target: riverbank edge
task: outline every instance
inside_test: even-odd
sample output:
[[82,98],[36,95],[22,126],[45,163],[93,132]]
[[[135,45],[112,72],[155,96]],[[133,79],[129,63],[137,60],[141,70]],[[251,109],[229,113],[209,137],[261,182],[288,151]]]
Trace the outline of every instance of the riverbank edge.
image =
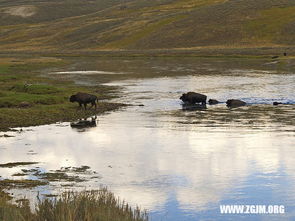
[[190,48],[160,49],[136,50],[128,49],[115,49],[93,50],[70,50],[56,51],[52,50],[34,51],[19,50],[3,51],[0,52],[0,55],[35,55],[55,57],[123,57],[189,57],[212,58],[260,58],[264,59],[266,58],[270,58],[274,56],[278,56],[282,58],[295,58],[295,47],[291,46],[260,47],[213,47],[194,47]]
[[[64,81],[54,80],[47,75],[40,77],[40,70],[65,64],[67,58],[92,57],[115,57],[122,58],[122,57],[137,58],[186,57],[213,59],[219,58],[224,59],[265,59],[270,60],[274,59],[279,60],[291,60],[295,59],[295,48],[281,47],[265,47],[263,48],[212,48],[186,49],[165,49],[143,50],[116,50],[94,51],[67,51],[59,52],[41,51],[37,52],[31,51],[18,51],[0,52],[0,58],[13,58],[17,60],[26,60],[39,57],[48,58],[54,58],[60,61],[50,62],[40,66],[35,67],[32,65],[24,71],[33,78],[28,83],[37,83],[42,82],[42,84],[54,85],[58,88],[65,87],[70,90],[59,95],[63,100],[62,104],[44,105],[37,104],[29,108],[18,108],[18,106],[6,108],[0,107],[0,131],[8,131],[10,128],[21,127],[35,126],[60,122],[72,121],[98,114],[102,114],[109,111],[113,111],[125,106],[127,104],[117,103],[113,103],[106,101],[119,94],[113,91],[118,89],[110,88],[100,85],[96,87],[83,86],[75,84],[73,81]],[[66,98],[64,98],[78,91],[82,91],[88,93],[98,93],[102,94],[97,110],[80,111],[76,108],[77,104],[70,104]],[[16,73],[14,81],[20,81],[19,77]],[[11,65],[17,66],[14,60]],[[287,50],[290,54],[284,55]],[[20,71],[16,67],[16,72]],[[8,90],[8,87],[3,90]],[[1,72],[1,63],[0,70]]]
[[[68,122],[117,110],[128,105],[121,103],[113,103],[110,99],[118,97],[119,88],[107,86],[99,84],[95,86],[89,86],[77,85],[74,81],[68,80],[54,79],[45,75],[41,75],[42,70],[59,67],[69,64],[64,59],[60,58],[52,60],[53,57],[40,56],[40,60],[35,58],[39,56],[29,56],[15,55],[7,54],[9,55],[0,56],[1,60],[0,65],[0,78],[1,82],[0,89],[0,132],[6,132],[14,128],[36,126],[61,122]],[[94,94],[98,96],[98,102],[97,109],[88,109],[78,108],[78,103],[69,103],[69,96],[78,92],[82,92]],[[31,86],[33,90],[30,90]]]

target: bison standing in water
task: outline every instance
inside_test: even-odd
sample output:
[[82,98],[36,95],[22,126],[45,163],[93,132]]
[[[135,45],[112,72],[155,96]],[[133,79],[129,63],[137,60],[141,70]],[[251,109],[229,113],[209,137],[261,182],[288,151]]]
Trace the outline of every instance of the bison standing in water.
[[209,99],[208,103],[210,104],[208,105],[214,105],[219,103],[219,101],[215,99]]
[[97,106],[97,104],[96,103],[98,99],[97,96],[85,93],[79,92],[76,94],[71,96],[70,98],[70,102],[78,102],[80,107],[82,107],[82,103],[83,104],[86,111],[86,107],[88,103],[90,103],[93,105],[89,108],[92,108],[94,105],[96,110]]
[[198,103],[202,103],[202,105],[206,105],[207,96],[205,95],[193,92],[189,92],[187,93],[182,95],[180,98],[184,103],[194,104]]
[[226,101],[227,107],[231,108],[245,106],[246,104],[246,102],[236,99],[230,99]]

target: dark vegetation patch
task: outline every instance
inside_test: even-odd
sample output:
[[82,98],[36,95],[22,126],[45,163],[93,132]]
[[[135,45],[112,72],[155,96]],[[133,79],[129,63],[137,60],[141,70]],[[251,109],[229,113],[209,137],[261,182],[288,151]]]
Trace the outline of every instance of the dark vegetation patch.
[[50,198],[57,197],[59,196],[55,194],[43,194],[43,196]]
[[39,172],[32,174],[40,179],[45,180],[51,182],[58,182],[56,181],[63,182],[81,182],[86,181],[86,180],[79,177],[80,176],[72,175],[68,175],[67,173],[63,172],[48,172],[42,173],[43,172]]
[[14,136],[6,134],[2,134],[4,135],[0,135],[0,137],[6,137],[4,138],[14,137]]
[[[12,176],[26,176],[35,177],[35,179],[47,182],[74,182],[74,183],[87,181],[87,177],[81,177],[81,175],[87,175],[89,179],[93,179],[95,178],[89,176],[96,174],[97,173],[89,168],[91,167],[83,165],[85,166],[77,167],[63,167],[57,170],[52,170],[48,172],[44,172],[38,168],[26,169],[21,169],[21,172],[13,174]],[[6,164],[2,167],[7,167],[12,168],[14,165],[15,167],[14,163],[12,167],[10,162],[9,164]],[[31,165],[30,164],[20,163],[19,163],[15,165]],[[102,178],[98,176],[97,176],[97,178]],[[3,187],[5,186],[3,183]]]
[[29,165],[38,164],[38,162],[12,162],[10,163],[0,164],[0,168],[11,168],[19,166],[25,166]]
[[16,173],[11,176],[26,176],[28,174],[24,173]]
[[47,185],[48,183],[47,181],[35,180],[31,180],[25,179],[21,180],[17,180],[3,179],[5,180],[0,180],[0,187],[3,188],[7,189],[12,188],[31,188],[44,185]]
[[81,173],[96,173],[95,171],[91,171],[89,166],[84,165],[80,167],[63,167],[59,170],[57,171],[66,172]]
[[78,175],[84,174],[91,175],[91,174],[95,174],[97,172],[90,170],[90,166],[83,166],[79,167],[62,167],[61,169],[48,172],[43,172],[37,169],[32,170],[28,170],[27,173],[31,172],[30,176],[31,175],[32,175],[39,179],[44,180],[51,182],[61,181],[62,182],[81,182],[86,181],[86,178],[82,178]]

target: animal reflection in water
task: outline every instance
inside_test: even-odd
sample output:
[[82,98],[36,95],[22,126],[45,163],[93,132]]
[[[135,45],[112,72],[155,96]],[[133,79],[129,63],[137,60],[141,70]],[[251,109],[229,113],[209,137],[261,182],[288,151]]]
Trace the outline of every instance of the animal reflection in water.
[[183,103],[182,106],[182,110],[186,111],[190,111],[201,110],[207,109],[207,108],[206,104],[193,104]]
[[86,128],[96,127],[97,125],[97,116],[96,116],[89,118],[79,119],[78,121],[72,122],[71,122],[70,126],[73,128],[81,129]]

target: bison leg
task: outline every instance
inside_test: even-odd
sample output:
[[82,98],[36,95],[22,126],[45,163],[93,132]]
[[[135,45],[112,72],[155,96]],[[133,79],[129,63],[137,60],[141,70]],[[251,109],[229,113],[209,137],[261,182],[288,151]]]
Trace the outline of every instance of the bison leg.
[[79,105],[77,109],[81,108],[82,106],[82,105],[79,101]]
[[84,108],[86,111],[87,104],[88,103],[84,103]]
[[92,103],[91,101],[91,105],[90,110],[94,105],[96,110],[96,104],[94,100]]
[[97,109],[97,105],[95,101],[92,103],[92,106],[95,106],[95,111]]

